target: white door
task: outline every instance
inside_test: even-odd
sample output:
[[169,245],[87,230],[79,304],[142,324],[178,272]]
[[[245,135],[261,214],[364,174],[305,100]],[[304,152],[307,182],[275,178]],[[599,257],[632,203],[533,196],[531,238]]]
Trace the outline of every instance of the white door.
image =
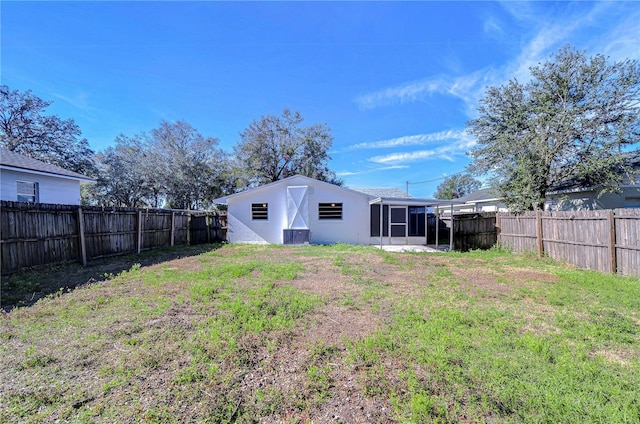
[[308,204],[308,199],[307,186],[289,186],[287,189],[287,207],[288,229],[309,229]]

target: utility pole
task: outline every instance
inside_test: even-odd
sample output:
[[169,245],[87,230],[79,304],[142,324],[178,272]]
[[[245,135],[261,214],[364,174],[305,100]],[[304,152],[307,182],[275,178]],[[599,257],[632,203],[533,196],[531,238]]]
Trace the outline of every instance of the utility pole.
[[406,193],[409,194],[409,187],[410,181],[407,180],[406,183]]

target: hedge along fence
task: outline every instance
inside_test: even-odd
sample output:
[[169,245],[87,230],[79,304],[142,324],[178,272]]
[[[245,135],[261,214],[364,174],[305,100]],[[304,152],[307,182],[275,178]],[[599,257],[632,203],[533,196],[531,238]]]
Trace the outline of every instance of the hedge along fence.
[[532,212],[517,215],[497,214],[498,239],[501,245],[509,248],[518,253],[531,251],[584,268],[606,272],[640,276],[640,209],[614,209],[616,210]]
[[134,253],[166,246],[207,243],[224,240],[226,229],[226,215],[210,212],[158,209],[83,207],[71,205],[40,204],[3,201],[0,204],[0,231],[1,265],[3,274],[34,266],[72,262],[86,263],[91,260],[118,255]]

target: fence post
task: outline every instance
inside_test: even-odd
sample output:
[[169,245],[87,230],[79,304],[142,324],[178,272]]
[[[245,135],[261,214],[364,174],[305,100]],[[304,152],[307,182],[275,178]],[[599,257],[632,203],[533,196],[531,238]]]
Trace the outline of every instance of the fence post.
[[137,253],[139,254],[141,253],[142,237],[142,211],[138,209],[137,220]]
[[542,257],[544,253],[543,235],[542,216],[542,210],[537,208],[536,213],[536,222],[537,234],[538,256]]
[[87,266],[87,261],[86,250],[84,230],[84,221],[83,217],[82,208],[78,206],[78,223],[79,245],[81,262],[83,266]]
[[187,226],[187,245],[191,245],[191,239],[192,221],[192,217],[191,212],[188,213]]
[[210,244],[211,242],[211,221],[209,213],[207,213],[206,216],[205,220],[207,231],[207,243]]
[[171,222],[170,241],[170,245],[173,247],[175,243],[175,212],[172,212],[171,215]]
[[495,223],[496,231],[496,244],[501,247],[501,217],[499,212],[496,212],[496,225]]
[[450,243],[449,250],[453,252],[454,246],[454,217],[453,204],[451,204],[450,211],[451,222],[450,225]]
[[616,234],[615,219],[614,210],[609,210],[608,216],[609,230],[609,242],[610,264],[610,272],[614,275],[617,271],[616,245]]
[[435,219],[436,224],[435,231],[435,241],[436,250],[438,250],[439,244],[439,229],[440,221],[439,210],[440,209],[436,208]]

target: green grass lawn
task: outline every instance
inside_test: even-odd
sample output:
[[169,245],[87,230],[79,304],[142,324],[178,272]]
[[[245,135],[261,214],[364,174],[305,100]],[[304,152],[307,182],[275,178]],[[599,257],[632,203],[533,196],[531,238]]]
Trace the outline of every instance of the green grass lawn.
[[[552,261],[495,250],[439,254],[387,253],[374,248],[343,245],[298,247],[225,245],[149,266],[131,265],[129,270],[67,293],[48,296],[32,306],[16,308],[0,317],[0,422],[284,422],[429,422],[640,423],[640,280],[578,270]],[[30,285],[28,273],[16,279]]]

